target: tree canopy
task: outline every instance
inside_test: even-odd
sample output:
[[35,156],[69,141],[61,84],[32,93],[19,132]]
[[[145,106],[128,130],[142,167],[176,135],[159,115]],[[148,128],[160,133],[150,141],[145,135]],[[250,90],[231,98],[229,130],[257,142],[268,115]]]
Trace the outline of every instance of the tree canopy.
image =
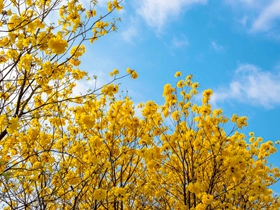
[[[183,78],[181,71],[174,74],[178,80],[175,85],[166,84],[163,90],[164,104],[158,104],[152,100],[136,105],[129,96],[118,97],[119,88],[115,81],[127,76],[137,79],[136,70],[127,69],[127,74],[120,76],[116,68],[110,73],[111,81],[99,87],[95,86],[85,94],[77,95],[72,94],[78,80],[84,79],[96,81],[79,68],[81,56],[86,52],[85,42],[93,43],[111,31],[116,31],[116,19],[107,20],[111,13],[122,8],[120,0],[108,1],[107,14],[98,14],[97,1],[83,2],[76,0],[63,1],[57,0],[0,0],[0,69],[0,208],[5,209],[279,209],[280,201],[270,187],[279,180],[280,174],[279,168],[269,165],[269,157],[277,151],[272,141],[265,141],[251,132],[248,136],[240,131],[247,125],[247,117],[234,115],[230,118],[224,116],[222,109],[213,109],[210,102],[213,91],[209,89],[203,91],[200,103],[197,96],[199,85],[190,74]],[[50,16],[56,17],[56,22],[52,22]],[[228,124],[233,126],[231,130],[226,129]]]

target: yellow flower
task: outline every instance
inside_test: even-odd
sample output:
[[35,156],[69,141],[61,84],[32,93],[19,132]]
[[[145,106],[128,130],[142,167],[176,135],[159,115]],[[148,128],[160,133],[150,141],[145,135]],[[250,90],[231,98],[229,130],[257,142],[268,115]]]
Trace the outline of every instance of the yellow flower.
[[111,73],[110,71],[110,76],[114,76],[119,74],[119,71],[116,69],[114,69]]
[[194,89],[199,87],[199,83],[197,82],[196,82],[192,84],[192,88],[194,88]]
[[172,118],[176,121],[178,121],[180,118],[180,114],[178,110],[174,111],[172,114]]
[[86,49],[84,45],[77,45],[79,46],[74,46],[71,50],[70,55],[72,56],[79,57],[83,55],[86,51]]
[[115,196],[118,196],[123,197],[125,194],[125,189],[123,188],[115,188],[114,191]]
[[5,63],[7,60],[6,56],[0,55],[0,63]]
[[129,74],[131,74],[132,70],[129,68],[127,68],[126,72]]
[[51,49],[54,54],[63,54],[66,50],[68,46],[68,42],[67,41],[62,39],[62,35],[60,34],[57,35],[57,36],[50,39],[48,45],[50,49]]
[[0,14],[2,11],[4,6],[3,2],[5,1],[1,0],[0,1]]
[[1,116],[0,114],[0,127],[2,130],[5,125],[6,123],[7,118],[6,120],[6,115],[2,114]]
[[113,5],[114,3],[114,6],[118,11],[122,9],[123,7],[118,4],[120,3],[116,0],[114,0]]
[[109,0],[108,4],[107,9],[109,12],[112,12],[113,8],[113,6],[111,2]]
[[188,190],[193,193],[198,194],[200,191],[200,187],[198,183],[197,182],[195,183],[189,183],[189,185],[187,187]]
[[119,71],[116,69],[114,69],[113,72],[115,75],[119,74]]
[[183,88],[184,86],[184,80],[180,80],[177,84],[178,89],[179,88]]
[[71,60],[70,58],[70,63],[74,66],[79,66],[81,62],[79,59],[73,58]]
[[135,79],[139,76],[138,75],[135,70],[131,70],[130,68],[127,68],[126,72],[129,74],[131,74],[131,78]]
[[5,46],[9,43],[9,41],[8,37],[3,37],[1,38],[0,39],[0,47]]
[[96,189],[93,194],[93,195],[96,200],[100,201],[106,198],[106,193],[107,195],[106,190],[102,189]]
[[[210,89],[208,89],[203,92],[203,96],[207,98],[211,98],[210,97],[213,93],[214,92]],[[195,84],[195,83],[194,82],[194,84]]]
[[134,79],[136,79],[138,77],[138,73],[137,75],[136,71],[133,70],[131,74],[131,78]]
[[81,182],[80,178],[76,177],[72,177],[74,178],[70,178],[68,181],[68,184],[72,185],[76,185],[80,183]]
[[237,122],[238,118],[239,117],[235,114],[233,114],[231,120],[233,122]]
[[205,210],[206,209],[206,205],[204,204],[200,204],[202,203],[198,204],[195,208],[195,210]]
[[96,15],[96,10],[90,10],[86,12],[86,14],[88,18],[93,17]]
[[247,117],[243,116],[244,117],[239,117],[237,120],[236,124],[238,128],[241,128],[248,125],[247,121]]
[[90,128],[93,127],[94,123],[94,120],[91,116],[83,114],[81,118],[81,122],[83,123],[86,128]]
[[202,198],[202,202],[205,204],[210,204],[213,200],[213,195],[208,194],[204,193],[203,192]]
[[15,118],[10,119],[9,124],[7,131],[10,133],[11,133],[16,130],[17,130],[17,129],[19,125],[18,121],[18,117],[13,117]]
[[173,93],[175,90],[171,85],[172,84],[165,84],[163,94],[163,96],[167,96]]
[[186,79],[187,80],[191,80],[193,77],[193,75],[191,74],[187,76]]
[[174,76],[175,77],[179,77],[183,74],[179,71],[177,71]]

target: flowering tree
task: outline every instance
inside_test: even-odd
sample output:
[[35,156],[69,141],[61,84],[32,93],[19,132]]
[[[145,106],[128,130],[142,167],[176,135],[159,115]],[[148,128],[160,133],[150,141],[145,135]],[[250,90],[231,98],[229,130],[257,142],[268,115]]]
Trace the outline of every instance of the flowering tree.
[[[33,1],[21,1],[19,0],[7,1],[0,0],[0,12],[1,16],[0,21],[1,28],[0,47],[0,62],[1,66],[0,85],[1,89],[0,110],[1,121],[0,139],[3,139],[7,133],[16,130],[20,118],[20,124],[28,124],[31,118],[46,117],[55,114],[48,112],[51,110],[58,112],[62,112],[65,106],[64,102],[68,101],[79,102],[83,101],[84,96],[73,96],[72,91],[75,86],[75,82],[86,77],[89,79],[86,72],[79,69],[80,61],[80,57],[85,53],[86,49],[84,43],[86,40],[92,43],[102,36],[112,31],[116,31],[116,19],[110,22],[106,21],[106,17],[115,10],[119,10],[122,8],[117,0],[108,3],[108,13],[97,17],[96,6],[98,1],[90,1],[83,5],[78,0],[64,1],[59,0]],[[86,95],[91,95],[98,90],[95,88]],[[55,22],[51,22],[51,17],[56,18]]]
[[[117,97],[118,87],[114,81],[128,75],[137,79],[137,73],[133,70],[127,69],[127,75],[118,76],[119,72],[115,69],[110,74],[113,78],[111,82],[99,88],[95,87],[85,95],[72,95],[77,81],[84,78],[91,79],[86,72],[79,69],[80,58],[86,50],[84,42],[93,42],[110,31],[116,30],[115,21],[106,22],[105,18],[113,11],[121,9],[120,2],[116,1],[108,2],[107,14],[96,17],[96,1],[83,5],[77,0],[64,2],[59,0],[51,1],[6,1],[0,0],[1,23],[0,54],[1,73],[0,78],[0,201],[1,209],[234,209],[278,209],[280,204],[278,199],[269,188],[280,178],[279,168],[270,167],[267,158],[277,150],[270,140],[262,144],[262,139],[250,132],[249,139],[238,130],[247,125],[247,118],[234,115],[231,119],[234,127],[228,132],[223,126],[230,120],[224,116],[221,109],[213,110],[209,102],[212,90],[204,90],[201,106],[195,101],[198,83],[192,81],[191,75],[179,80],[175,88],[169,84],[165,84],[163,95],[166,102],[161,106],[152,101],[139,105],[140,115],[136,115],[135,107],[132,100],[127,97]],[[58,13],[57,22],[53,23],[47,18]],[[181,78],[181,73],[177,72],[175,76]]]
[[[98,14],[96,10],[97,1],[81,2],[74,0],[67,1],[55,0],[32,0],[28,1],[18,0],[0,0],[0,66],[1,70],[0,75],[0,165],[1,187],[2,192],[0,197],[1,203],[12,208],[69,208],[69,196],[75,201],[72,207],[76,208],[81,192],[76,195],[71,194],[73,186],[63,184],[69,179],[71,183],[77,183],[77,174],[69,165],[65,165],[69,158],[74,158],[78,163],[83,164],[75,155],[71,154],[72,150],[64,146],[69,136],[73,131],[66,132],[66,128],[71,125],[74,114],[69,107],[70,102],[72,107],[74,103],[79,104],[94,100],[99,95],[111,96],[118,91],[118,85],[114,85],[112,82],[130,74],[132,78],[137,78],[137,73],[129,68],[126,75],[118,77],[118,70],[114,70],[111,74],[113,78],[111,82],[101,87],[94,86],[92,90],[83,95],[73,95],[73,90],[77,81],[84,78],[91,79],[86,72],[79,69],[80,58],[86,51],[84,43],[88,41],[92,43],[102,36],[116,29],[116,18],[108,22],[107,18],[113,11],[122,9],[118,0],[108,1],[107,14]],[[84,184],[88,182],[86,178],[80,180],[79,185],[84,189]],[[60,206],[51,206],[51,202],[60,202]],[[71,142],[71,147],[75,147],[77,143]],[[54,183],[62,183],[59,188]],[[48,188],[51,184],[55,188]],[[78,170],[78,164],[74,168]]]
[[[148,102],[144,107],[142,113],[146,120],[152,123],[155,132],[160,132],[160,139],[149,142],[148,153],[143,156],[147,170],[145,181],[146,185],[141,196],[145,199],[144,206],[155,207],[162,209],[278,209],[280,204],[278,199],[269,187],[279,180],[280,174],[279,167],[268,167],[268,157],[277,151],[272,141],[263,142],[262,137],[255,137],[253,131],[249,135],[249,139],[238,130],[247,125],[247,118],[233,115],[231,119],[234,127],[229,132],[224,129],[226,123],[230,120],[224,116],[221,109],[212,109],[209,101],[213,91],[209,89],[203,92],[202,104],[198,105],[193,99],[197,93],[198,83],[192,81],[192,74],[183,79],[179,80],[176,87],[169,84],[165,85],[163,94],[166,103],[160,107],[153,102]],[[171,125],[163,132],[156,130],[162,128],[162,122],[170,119]],[[174,76],[180,77],[182,73],[178,72]]]

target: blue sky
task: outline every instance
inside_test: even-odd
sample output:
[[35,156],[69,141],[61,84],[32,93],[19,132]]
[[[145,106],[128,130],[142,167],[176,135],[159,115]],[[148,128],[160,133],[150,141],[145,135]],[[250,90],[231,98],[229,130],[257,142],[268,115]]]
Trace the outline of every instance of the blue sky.
[[[88,52],[84,57],[83,69],[98,76],[100,83],[108,81],[108,72],[116,68],[124,72],[127,67],[134,69],[139,73],[139,78],[135,80],[126,79],[122,81],[122,88],[128,90],[129,94],[136,103],[149,100],[154,100],[159,103],[163,102],[162,92],[164,83],[171,83],[176,81],[173,77],[174,73],[179,70],[185,75],[194,74],[194,79],[200,83],[200,90],[211,88],[215,92],[212,102],[214,106],[222,108],[229,118],[233,113],[248,116],[249,127],[243,130],[246,135],[253,130],[257,136],[261,136],[266,140],[280,140],[280,10],[280,0],[274,0],[171,0],[127,0],[123,2],[124,10],[116,15],[122,18],[122,22],[118,23],[118,32],[109,34],[87,48]],[[279,162],[280,154],[275,154],[272,159],[273,164],[280,166]],[[278,183],[274,190],[280,193],[280,184]],[[105,1],[101,1],[101,9]]]

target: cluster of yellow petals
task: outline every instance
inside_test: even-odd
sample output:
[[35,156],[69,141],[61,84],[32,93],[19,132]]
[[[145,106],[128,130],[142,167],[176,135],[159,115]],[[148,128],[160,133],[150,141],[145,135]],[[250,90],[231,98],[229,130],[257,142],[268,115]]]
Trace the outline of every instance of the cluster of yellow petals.
[[119,74],[119,70],[115,69],[111,72],[110,71],[110,76],[115,76]]
[[127,68],[126,72],[131,75],[132,80],[133,79],[136,79],[138,76],[137,72],[134,70],[129,69],[131,68]]
[[107,3],[108,7],[107,8],[109,12],[112,12],[114,8],[115,9],[119,10],[123,9],[122,5],[121,7],[118,1],[116,0],[112,1],[110,1]]
[[55,54],[63,54],[66,50],[68,46],[68,41],[63,39],[61,34],[58,34],[58,35],[50,39],[48,45],[49,49],[51,49],[51,51]]

